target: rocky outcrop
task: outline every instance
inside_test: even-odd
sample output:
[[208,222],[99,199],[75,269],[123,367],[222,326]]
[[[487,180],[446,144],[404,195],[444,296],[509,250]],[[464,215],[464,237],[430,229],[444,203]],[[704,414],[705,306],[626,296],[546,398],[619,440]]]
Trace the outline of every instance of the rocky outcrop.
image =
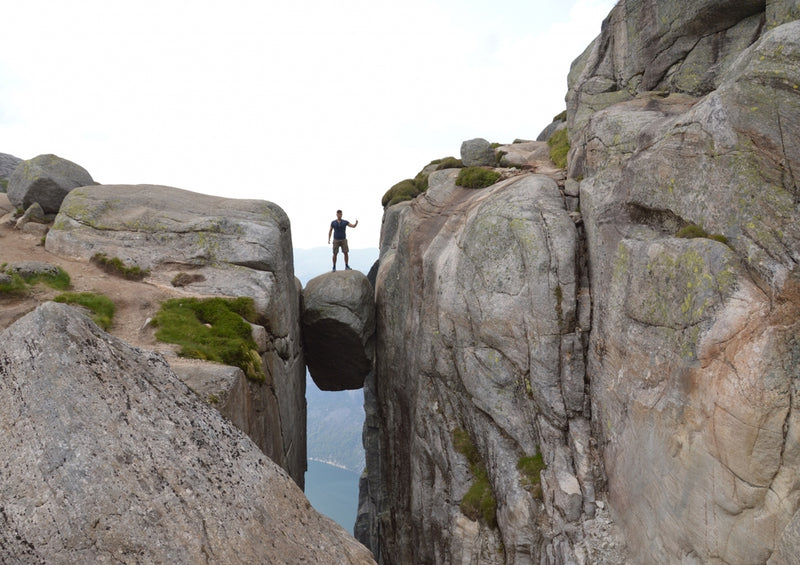
[[58,212],[61,204],[67,194],[76,187],[96,184],[89,173],[82,167],[70,161],[48,153],[20,163],[9,178],[7,191],[10,201],[18,208],[26,209],[36,202],[41,206],[45,213],[54,214]]
[[0,334],[0,422],[4,469],[0,476],[0,549],[3,561],[28,563],[125,562],[150,563],[268,563],[329,562],[355,564],[374,563],[368,551],[350,538],[342,528],[313,510],[285,472],[271,462],[245,435],[195,396],[172,372],[160,356],[132,348],[105,333],[71,307],[48,302]]
[[365,377],[372,371],[375,354],[374,336],[375,332],[375,305],[373,288],[366,276],[358,271],[353,270],[334,273],[326,273],[309,281],[303,291],[302,324],[305,357],[310,375],[319,389],[327,391],[356,390],[363,387]]
[[599,37],[574,64],[569,79],[567,124],[571,146],[566,180],[524,173],[477,192],[454,187],[452,170],[431,174],[429,192],[386,210],[376,286],[378,343],[375,381],[369,381],[364,442],[368,452],[357,533],[385,563],[779,563],[791,563],[800,551],[800,444],[797,385],[800,380],[800,233],[799,211],[800,11],[796,2],[704,1],[688,5],[658,0],[622,1],[612,11]]
[[[171,281],[181,273],[189,272],[197,276],[181,290],[192,295],[252,297],[267,337],[262,357],[266,383],[246,385],[253,390],[251,414],[242,419],[250,424],[246,429],[272,459],[282,465],[301,486],[306,466],[305,435],[305,375],[299,320],[299,288],[293,274],[291,237],[288,218],[278,206],[267,201],[226,199],[163,186],[100,185],[72,190],[64,202],[46,239],[46,249],[55,255],[88,259],[99,253],[121,260],[124,264],[150,270],[148,283],[172,287]],[[277,446],[273,440],[276,433],[281,437]]]

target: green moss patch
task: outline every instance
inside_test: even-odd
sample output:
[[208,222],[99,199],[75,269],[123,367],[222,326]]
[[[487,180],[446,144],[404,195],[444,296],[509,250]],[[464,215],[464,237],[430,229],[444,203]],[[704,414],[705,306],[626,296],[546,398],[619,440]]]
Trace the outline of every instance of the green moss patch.
[[90,311],[90,316],[95,323],[104,330],[108,330],[111,327],[116,308],[112,300],[103,295],[91,293],[80,293],[68,292],[56,296],[53,300],[56,302],[82,306]]
[[260,382],[265,380],[261,359],[252,336],[252,329],[247,320],[254,322],[256,317],[254,304],[251,298],[241,297],[236,299],[214,298],[203,299],[191,298],[171,299],[162,304],[161,308],[152,320],[157,329],[155,336],[157,340],[180,345],[179,356],[214,361],[241,368],[249,379]]
[[688,224],[680,229],[676,234],[676,237],[689,239],[698,238],[707,238],[728,245],[728,240],[723,234],[708,234],[703,227],[695,224]]
[[472,520],[481,520],[491,527],[496,527],[496,499],[494,495],[485,465],[482,460],[467,431],[459,428],[453,431],[453,438],[454,448],[467,458],[473,478],[473,483],[468,491],[461,500],[460,509],[463,514]]
[[490,186],[498,181],[501,177],[500,173],[491,169],[480,167],[466,167],[461,170],[455,182],[456,185],[468,188],[484,188]]

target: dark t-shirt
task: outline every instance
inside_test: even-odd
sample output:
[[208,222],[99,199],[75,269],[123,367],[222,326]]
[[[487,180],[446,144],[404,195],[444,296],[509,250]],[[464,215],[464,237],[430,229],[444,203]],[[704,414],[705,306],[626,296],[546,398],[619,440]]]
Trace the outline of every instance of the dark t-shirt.
[[346,239],[346,228],[349,222],[343,219],[341,221],[335,220],[331,222],[331,226],[333,229],[333,238],[337,240],[341,240]]

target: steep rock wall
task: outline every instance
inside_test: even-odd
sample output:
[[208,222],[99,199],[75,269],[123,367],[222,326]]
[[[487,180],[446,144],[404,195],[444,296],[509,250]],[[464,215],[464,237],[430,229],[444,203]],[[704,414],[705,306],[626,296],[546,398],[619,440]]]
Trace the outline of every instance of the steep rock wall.
[[[386,210],[376,288],[378,349],[375,380],[367,382],[367,472],[358,531],[383,563],[791,563],[800,551],[800,460],[796,391],[800,376],[799,208],[800,14],[797,1],[705,1],[688,5],[658,0],[622,1],[614,8],[598,38],[573,65],[569,78],[568,125],[571,144],[565,194],[579,194],[589,268],[582,268],[582,224],[572,225],[569,201],[542,177],[522,176],[473,193],[453,186],[453,171],[433,174],[428,193]],[[482,474],[496,503],[496,515],[476,513],[466,504]],[[539,451],[544,458],[540,489],[516,465]]]
[[[455,186],[456,170],[447,170],[432,174],[428,191],[413,201],[391,207],[385,216],[380,263],[376,281],[377,323],[376,406],[381,429],[379,462],[382,491],[371,491],[379,511],[372,529],[377,529],[380,548],[371,547],[385,563],[440,563],[453,561],[483,563],[535,563],[558,556],[565,561],[589,554],[591,543],[580,524],[595,515],[595,483],[600,477],[592,459],[588,399],[585,393],[583,342],[589,323],[588,293],[583,292],[578,249],[582,240],[555,181],[543,175],[523,174],[478,191]],[[477,510],[461,502],[479,487],[485,472],[485,495],[496,500],[496,510],[489,505]],[[541,453],[546,471],[529,476],[517,466]]]
[[[798,199],[800,85],[800,21],[767,27],[755,43],[739,53],[716,79],[717,86],[701,98],[639,92],[631,99],[592,112],[582,129],[573,132],[572,174],[581,175],[581,205],[585,220],[591,267],[594,320],[588,357],[596,438],[602,445],[611,506],[625,533],[633,560],[643,563],[697,562],[780,563],[797,552],[796,524],[800,493],[797,393],[800,325]],[[703,226],[695,232],[715,237],[675,238],[681,227]],[[574,101],[591,81],[584,75],[571,87]]]

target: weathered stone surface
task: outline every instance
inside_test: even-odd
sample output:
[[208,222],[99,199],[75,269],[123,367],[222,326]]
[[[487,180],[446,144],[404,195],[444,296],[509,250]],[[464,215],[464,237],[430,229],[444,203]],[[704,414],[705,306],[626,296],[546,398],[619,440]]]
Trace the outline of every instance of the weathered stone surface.
[[3,192],[4,193],[0,193],[0,214],[5,214],[10,213],[15,211],[15,207],[11,203],[8,198],[7,194]]
[[362,389],[365,378],[373,368],[375,353],[375,305],[373,288],[366,276],[357,270],[322,274],[309,281],[303,291],[302,328],[306,363],[312,378],[320,390],[335,391]]
[[[454,185],[456,171],[441,171],[430,175],[428,191],[412,202],[396,205],[385,212],[376,290],[378,309],[376,386],[380,444],[368,457],[366,484],[370,491],[361,501],[365,511],[379,510],[372,520],[359,516],[359,531],[371,544],[378,536],[383,563],[508,562],[541,562],[555,549],[574,558],[573,544],[585,542],[580,532],[583,504],[594,504],[595,468],[569,446],[589,446],[588,436],[583,443],[570,440],[570,422],[584,419],[586,403],[580,344],[575,367],[560,354],[566,343],[582,342],[578,310],[581,275],[576,256],[579,237],[554,180],[542,175],[522,174],[482,190],[463,189]],[[476,480],[463,454],[454,445],[453,430],[465,430],[485,467],[496,503],[496,527],[463,514],[459,504]],[[531,483],[517,469],[519,459],[540,452],[544,455],[543,497],[534,496]],[[370,479],[376,468],[383,474],[380,489]],[[561,377],[576,372],[578,379]]]
[[151,271],[148,281],[166,286],[180,273],[188,270],[200,277],[188,287],[194,295],[248,296],[254,300],[261,324],[268,332],[267,345],[262,357],[267,381],[252,399],[251,409],[257,413],[245,420],[270,428],[247,430],[255,438],[271,438],[278,428],[282,439],[279,451],[272,450],[271,441],[261,445],[272,459],[288,470],[298,484],[303,485],[306,463],[305,438],[305,374],[299,318],[299,288],[293,273],[291,237],[287,215],[276,205],[267,201],[230,199],[205,195],[170,187],[147,185],[100,185],[73,190],[65,200],[46,239],[46,250],[57,255],[88,259],[98,252]]
[[62,202],[67,194],[76,187],[96,184],[90,174],[82,167],[70,161],[48,153],[20,163],[9,178],[7,191],[10,201],[18,208],[26,209],[34,203],[40,204],[45,213],[54,214],[58,212]]
[[179,382],[161,357],[128,346],[100,330],[73,307],[48,302],[0,334],[0,441],[5,456],[0,481],[1,514],[0,545],[3,561],[30,563],[126,562],[137,563],[374,563],[369,553],[336,524],[314,511],[288,475],[266,458],[251,440]]
[[186,385],[248,435],[266,454],[281,453],[283,449],[283,440],[280,426],[275,425],[274,415],[280,413],[278,399],[272,391],[271,383],[262,384],[248,380],[241,368],[187,359],[171,358],[168,361],[171,369]]
[[8,273],[15,273],[24,278],[28,278],[42,275],[45,276],[54,276],[59,274],[59,268],[49,263],[38,261],[23,261],[10,263],[3,266],[2,271]]
[[[800,148],[796,134],[800,112],[800,20],[768,30],[717,77],[718,87],[700,99],[669,103],[669,98],[639,97],[592,114],[583,130],[575,133],[574,156],[582,156],[581,209],[585,223],[592,276],[593,322],[587,362],[591,382],[594,434],[602,444],[610,506],[620,522],[633,562],[672,563],[685,558],[691,562],[764,563],[779,548],[772,561],[800,552],[792,520],[800,506],[800,441],[796,391],[799,373],[800,297],[797,263],[800,258],[797,171],[800,166]],[[724,243],[707,238],[676,239],[677,229],[689,224],[701,225],[707,233],[724,235]]]
[[22,229],[31,222],[43,224],[53,220],[53,215],[48,216],[44,211],[38,202],[33,202],[25,211],[20,218],[16,219],[15,226],[18,229]]
[[550,124],[543,129],[537,137],[536,141],[543,142],[547,142],[555,131],[556,131],[562,127],[566,126],[566,117],[563,119],[559,119],[555,120]]
[[9,178],[16,168],[23,160],[10,154],[0,153],[0,193],[6,193]]
[[465,166],[494,166],[496,163],[495,153],[490,142],[482,138],[474,138],[476,139],[467,140],[462,143],[460,151],[461,159]]
[[602,33],[573,64],[569,76],[569,91],[567,96],[568,122],[571,137],[581,131],[587,119],[595,112],[611,105],[628,100],[646,91],[668,91],[700,96],[714,90],[733,64],[737,55],[756,40],[764,27],[764,0],[701,0],[689,4],[664,0],[624,0],[617,3],[603,24]]

